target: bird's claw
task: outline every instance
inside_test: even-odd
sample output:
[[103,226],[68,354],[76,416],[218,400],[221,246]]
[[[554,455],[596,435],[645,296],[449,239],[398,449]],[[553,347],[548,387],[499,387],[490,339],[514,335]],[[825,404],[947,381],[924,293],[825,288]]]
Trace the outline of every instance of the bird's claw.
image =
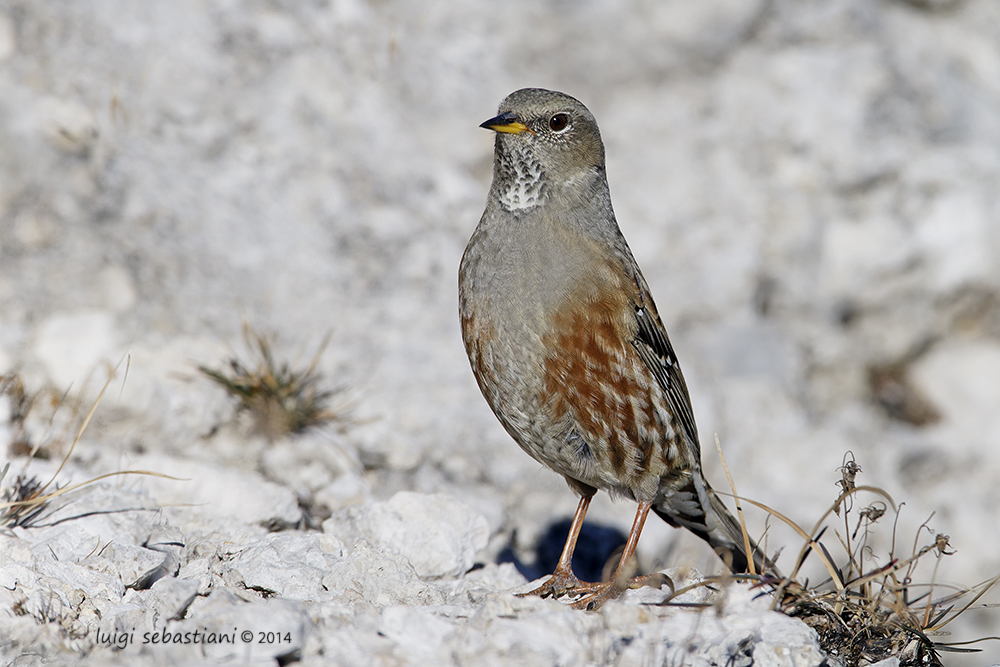
[[519,597],[536,596],[544,598],[550,597],[558,598],[570,595],[583,595],[593,592],[604,585],[600,583],[584,582],[580,580],[569,570],[561,570],[557,569],[544,583],[528,592],[515,594]]
[[662,588],[664,584],[674,589],[672,580],[664,573],[655,573],[625,580],[620,584],[614,580],[606,582],[582,582],[571,572],[557,571],[538,587],[525,593],[518,593],[517,597],[536,596],[544,598],[551,597],[556,598],[582,596],[570,603],[574,608],[585,610],[597,610],[607,601],[618,597],[626,590],[645,587]]

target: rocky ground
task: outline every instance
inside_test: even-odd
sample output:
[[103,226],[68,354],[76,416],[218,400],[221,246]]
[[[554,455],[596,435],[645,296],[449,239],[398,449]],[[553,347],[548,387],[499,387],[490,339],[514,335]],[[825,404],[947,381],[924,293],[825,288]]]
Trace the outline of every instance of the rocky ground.
[[[863,467],[857,483],[879,486],[904,506],[869,529],[867,569],[949,535],[948,556],[929,551],[913,583],[937,581],[934,598],[1000,573],[1000,189],[1000,6],[992,0],[737,0],[490,4],[344,0],[304,2],[0,1],[0,372],[8,381],[0,407],[0,444],[10,465],[2,488],[36,478],[50,491],[128,469],[161,474],[110,476],[59,496],[38,516],[0,534],[0,657],[14,664],[304,664],[817,665],[824,659],[814,631],[742,585],[695,589],[680,599],[708,607],[661,607],[668,590],[638,589],[593,614],[510,593],[546,571],[550,526],[572,515],[576,500],[563,482],[519,451],[490,413],[473,381],[457,330],[457,265],[484,204],[492,162],[492,136],[478,127],[506,94],[525,85],[560,89],[585,101],[601,123],[617,217],[652,288],[688,379],[710,480],[729,488],[711,436],[717,433],[738,490],[810,529],[838,495],[839,468],[850,455]],[[269,336],[276,361],[316,371],[336,418],[300,434],[282,434],[237,405],[199,366],[231,372],[230,358],[252,363],[243,323]],[[638,550],[642,570],[665,570],[679,587],[720,565],[696,539],[651,521]],[[590,515],[595,554],[631,523],[633,506],[598,496]],[[987,609],[965,613],[933,641],[962,641],[999,633],[1000,613]],[[765,542],[787,572],[802,546],[801,538],[772,518]],[[945,665],[1000,664],[1000,641],[971,656],[943,654]],[[112,372],[106,393],[63,468],[77,429]],[[855,529],[835,520],[824,539],[831,551]],[[25,416],[9,380],[16,375],[34,402]],[[765,514],[750,509],[750,532],[764,533]],[[805,573],[818,585],[825,571],[813,561]],[[36,444],[47,459],[24,456]]]

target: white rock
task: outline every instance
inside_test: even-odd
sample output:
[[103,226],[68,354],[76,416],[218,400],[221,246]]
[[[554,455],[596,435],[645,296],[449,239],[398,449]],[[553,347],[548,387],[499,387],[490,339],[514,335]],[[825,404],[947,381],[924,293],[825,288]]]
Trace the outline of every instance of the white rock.
[[233,410],[231,399],[215,385],[200,377],[196,368],[199,363],[214,367],[215,362],[224,358],[229,351],[222,341],[210,336],[156,336],[133,342],[128,346],[129,362],[128,374],[123,387],[115,398],[115,405],[141,415],[145,428],[163,442],[181,442],[197,451],[207,445],[201,439],[232,417]]
[[214,554],[211,560],[208,558],[197,558],[182,566],[177,573],[178,579],[192,580],[198,583],[197,594],[203,596],[207,596],[211,591],[215,582],[215,576],[213,568],[213,564],[217,562],[218,558]]
[[[113,367],[120,360],[124,350],[120,345],[120,335],[116,326],[114,317],[110,312],[95,310],[84,310],[71,313],[57,313],[50,316],[39,326],[33,349],[35,355],[46,368],[50,381],[57,387],[65,389],[72,385],[78,390],[100,363],[106,363]],[[94,380],[102,383],[106,377],[99,374]]]
[[361,462],[368,467],[398,470],[411,470],[420,463],[422,452],[406,434],[393,427],[393,421],[388,418],[375,420],[361,424],[351,431],[351,440],[357,444]]
[[826,289],[830,291],[832,299],[862,296],[866,293],[865,287],[876,284],[887,276],[902,271],[907,261],[914,261],[917,254],[917,245],[912,236],[898,221],[887,217],[860,221],[854,220],[842,220],[832,221],[824,227],[822,270]]
[[136,303],[138,296],[134,282],[131,276],[124,267],[118,264],[109,264],[100,270],[97,277],[103,303],[107,308],[115,312],[122,312],[130,310]]
[[467,571],[474,563],[477,552],[486,546],[489,536],[489,528],[485,518],[472,512],[465,504],[453,497],[443,494],[422,494],[411,492],[399,492],[387,501],[349,508],[323,523],[324,532],[337,535],[346,534],[366,539],[377,548],[392,550],[407,558],[421,577],[433,578],[456,576]]
[[124,544],[118,544],[113,542],[100,551],[98,556],[89,558],[82,563],[99,571],[105,570],[100,561],[105,560],[110,564],[112,571],[116,571],[126,588],[140,589],[146,587],[149,581],[159,574],[163,574],[163,567],[167,560],[167,554],[137,546]]
[[329,484],[316,492],[313,497],[315,503],[332,511],[338,510],[365,502],[372,497],[371,491],[360,476],[349,471],[341,474]]
[[[60,558],[81,558],[88,554],[97,555],[97,551],[112,542],[124,545],[142,545],[149,538],[158,508],[146,494],[133,488],[115,486],[112,482],[105,480],[83,486],[57,497],[31,528],[19,528],[14,531],[31,544],[34,551],[40,554],[50,551]],[[71,477],[73,473],[65,469],[64,474]]]
[[[29,550],[26,559],[21,563],[9,561],[4,562],[0,562],[0,588],[10,591],[20,588],[32,588],[37,585],[38,577],[37,573],[26,565],[33,565],[33,556]],[[8,546],[4,543],[2,547],[6,548]]]
[[450,599],[456,603],[464,603],[481,604],[487,600],[495,598],[516,588],[523,587],[526,582],[524,576],[519,573],[511,562],[498,565],[490,562],[483,567],[471,571],[461,578],[450,581],[443,581],[439,584],[442,589],[448,591]]
[[10,19],[6,13],[0,13],[0,62],[5,61],[13,55],[17,48],[16,37],[14,27]]
[[199,593],[199,582],[194,579],[184,579],[172,577],[165,577],[158,580],[147,590],[130,592],[126,597],[126,602],[137,602],[153,611],[158,619],[165,620],[179,620]]
[[419,605],[444,603],[444,593],[433,583],[422,581],[407,559],[398,555],[393,551],[374,548],[363,540],[354,545],[353,551],[346,557],[333,564],[322,582],[324,588],[343,599],[351,601],[363,600],[376,607],[382,607],[399,604]]
[[134,459],[135,468],[153,470],[179,479],[175,480],[152,477],[143,478],[143,484],[161,505],[184,505],[193,514],[210,517],[230,517],[246,523],[278,528],[297,525],[302,519],[296,496],[289,489],[265,480],[256,472],[225,468],[198,461],[151,455]]
[[[145,629],[156,627],[157,615],[155,611],[146,604],[144,599],[136,601],[127,601],[113,607],[104,614],[99,625],[100,633],[94,633],[91,639],[103,643],[115,645],[119,642],[123,642],[122,633],[130,635],[137,630],[142,633]],[[104,635],[103,642],[101,635]]]
[[34,214],[26,212],[17,216],[13,221],[11,238],[16,240],[26,250],[37,252],[49,247],[59,236],[58,223],[51,214],[46,213]]
[[872,664],[867,667],[899,667],[900,663],[899,658],[895,657],[891,657]]
[[45,98],[40,105],[41,127],[44,134],[51,144],[62,151],[72,154],[84,154],[93,144],[98,136],[98,122],[92,111],[78,101],[65,99]]
[[[487,604],[475,614],[470,623],[471,628],[457,648],[460,664],[563,665],[606,663],[604,652],[611,637],[603,638],[594,646],[594,633],[602,624],[598,615],[571,613],[576,611],[556,601],[535,599],[505,599],[496,604]],[[648,652],[648,644],[642,648]]]
[[984,196],[977,192],[967,190],[946,192],[933,199],[925,212],[916,223],[915,237],[922,247],[935,287],[941,290],[951,290],[963,285],[996,281],[998,273],[995,263],[996,256],[993,245],[995,239],[992,197]]
[[912,380],[943,414],[944,420],[928,431],[945,443],[949,451],[970,454],[994,451],[1000,446],[1000,411],[996,410],[1000,402],[1000,344],[989,340],[957,340],[938,345],[912,367]]
[[75,618],[84,600],[88,601],[100,616],[104,616],[122,601],[126,589],[117,573],[100,572],[70,562],[36,559],[35,568],[39,575],[36,588],[23,590],[27,597],[25,606],[35,617]]
[[223,572],[223,580],[233,586],[241,585],[249,589],[259,590],[267,594],[277,594],[283,597],[303,600],[314,599],[323,595],[323,581],[331,566],[343,556],[344,546],[336,537],[323,534],[277,533],[268,535],[260,542],[243,547],[227,558],[229,562]]
[[189,645],[193,651],[179,651],[180,654],[205,656],[214,660],[236,660],[250,662],[292,655],[301,649],[308,631],[308,617],[299,603],[281,599],[266,600],[253,604],[246,604],[231,594],[222,590],[213,592],[206,604],[182,622],[168,624],[163,630],[174,635],[199,631],[204,634],[223,633],[234,639],[232,643]]
[[183,553],[186,542],[184,534],[177,528],[171,525],[164,520],[160,520],[150,528],[150,533],[143,546],[154,551],[163,553],[166,557],[160,575],[170,577],[176,575]]
[[341,476],[347,474],[357,475],[361,467],[344,449],[342,439],[320,432],[308,433],[294,435],[274,443],[263,451],[262,463],[270,479],[290,488],[303,498],[308,498],[318,491],[334,482]]
[[455,622],[435,613],[434,607],[414,607],[397,605],[384,608],[382,612],[382,620],[379,632],[397,644],[398,657],[412,664],[446,664],[449,658],[448,642],[458,629]]

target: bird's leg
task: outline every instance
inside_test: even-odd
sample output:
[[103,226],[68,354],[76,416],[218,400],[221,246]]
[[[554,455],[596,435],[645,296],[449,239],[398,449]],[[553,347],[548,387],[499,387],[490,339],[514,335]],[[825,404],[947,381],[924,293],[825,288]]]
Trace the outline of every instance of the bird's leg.
[[573,603],[574,608],[589,610],[596,610],[609,599],[615,598],[625,590],[631,588],[638,588],[645,585],[662,583],[662,577],[656,574],[640,577],[630,578],[630,561],[633,559],[640,535],[651,506],[651,502],[640,502],[637,511],[627,542],[617,567],[610,580],[593,587],[591,592]]
[[526,593],[517,594],[521,597],[532,595],[543,597],[559,597],[566,594],[590,592],[600,587],[600,583],[581,582],[572,571],[572,558],[583,522],[592,498],[596,490],[592,489],[582,495],[576,511],[562,552],[556,568],[552,575],[540,586]]

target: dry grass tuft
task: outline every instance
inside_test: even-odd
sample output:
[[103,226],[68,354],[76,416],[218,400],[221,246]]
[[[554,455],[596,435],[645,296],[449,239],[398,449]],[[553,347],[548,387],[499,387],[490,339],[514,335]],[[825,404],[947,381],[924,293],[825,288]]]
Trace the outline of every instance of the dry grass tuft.
[[347,405],[334,410],[330,405],[331,398],[344,394],[347,388],[342,386],[329,389],[322,388],[323,379],[317,368],[318,361],[328,342],[328,336],[319,347],[309,365],[302,369],[296,369],[287,362],[277,363],[272,350],[272,337],[264,336],[244,323],[242,334],[251,359],[246,363],[236,358],[229,358],[227,369],[217,370],[202,366],[198,367],[200,371],[223,388],[239,402],[239,409],[249,411],[254,419],[255,430],[272,440],[335,421],[346,422]]
[[[12,485],[4,490],[0,497],[0,529],[8,529],[16,527],[31,527],[48,509],[48,502],[35,502],[41,495],[42,485],[38,478],[21,473],[17,477]],[[1,485],[10,467],[8,462],[0,474]]]
[[36,398],[27,393],[22,380],[18,374],[4,376],[0,376],[0,397],[6,397],[8,405],[8,422],[13,427],[13,436],[8,445],[8,451],[11,456],[21,456],[30,455],[33,448],[30,442],[25,423]]
[[[822,647],[845,665],[868,664],[896,656],[901,666],[941,665],[939,654],[943,652],[974,652],[979,651],[934,640],[943,628],[973,605],[999,580],[1000,576],[972,587],[954,589],[935,582],[940,559],[954,554],[948,543],[948,536],[931,532],[926,521],[919,529],[908,556],[896,554],[896,532],[899,509],[887,492],[876,487],[857,486],[856,477],[862,470],[849,452],[841,468],[840,495],[809,533],[780,515],[805,539],[793,571],[777,588],[776,607],[788,615],[800,618],[816,630]],[[809,557],[819,558],[830,577],[816,585],[798,584],[796,578]],[[887,516],[892,516],[890,551],[880,564],[869,544]],[[917,581],[918,565],[933,557],[929,582]],[[863,507],[854,505],[859,494],[876,495],[874,502]],[[835,558],[826,543],[834,540],[841,558]]]
[[[70,492],[103,479],[119,475],[134,474],[148,475],[172,479],[178,479],[164,474],[144,470],[122,471],[104,474],[81,483],[59,487],[55,482],[89,424],[107,389],[121,364],[110,372],[107,381],[82,421],[57,470],[44,485],[36,477],[28,475],[27,469],[32,457],[39,448],[38,444],[32,445],[27,453],[29,458],[24,468],[11,485],[0,494],[0,530],[9,530],[17,527],[32,528],[48,515],[53,500]],[[13,442],[20,438],[25,438],[24,421],[34,402],[24,390],[23,383],[17,375],[10,378],[3,378],[0,393],[13,397],[10,422],[16,426]],[[0,486],[6,477],[10,467],[9,461],[0,472]],[[54,404],[54,409],[58,409],[58,404]],[[47,492],[50,486],[54,489]]]
[[[882,488],[856,485],[857,476],[863,471],[849,452],[840,470],[840,495],[809,532],[771,507],[732,493],[739,500],[757,506],[788,525],[804,539],[791,574],[782,578],[776,571],[757,574],[713,576],[672,592],[661,605],[707,608],[713,603],[680,603],[677,598],[698,587],[723,588],[733,580],[748,580],[774,590],[775,609],[809,624],[819,635],[821,648],[831,657],[830,665],[868,665],[894,656],[902,667],[941,666],[940,652],[972,653],[980,650],[966,646],[999,637],[983,637],[971,642],[937,642],[945,627],[976,604],[1000,579],[1000,575],[974,586],[956,587],[935,582],[940,559],[954,555],[947,535],[932,532],[928,526],[930,518],[920,526],[908,556],[896,554],[896,536],[899,508]],[[891,511],[890,551],[880,565],[871,544]],[[808,558],[817,558],[830,576],[816,585],[797,581]],[[859,494],[871,494],[877,498],[866,507],[854,506]],[[929,582],[918,582],[918,565],[921,572],[930,570]],[[826,542],[834,542],[841,558],[835,558]]]
[[[7,446],[7,453],[13,457],[26,456],[46,460],[58,454],[59,446],[66,442],[71,423],[77,418],[81,406],[77,403],[67,417],[64,413],[60,432],[56,435],[49,435],[56,429],[56,418],[65,402],[65,396],[49,390],[32,393],[27,392],[19,373],[0,376],[0,400],[6,409],[6,421],[10,425],[12,434]],[[37,413],[47,411],[47,416],[42,416]]]

